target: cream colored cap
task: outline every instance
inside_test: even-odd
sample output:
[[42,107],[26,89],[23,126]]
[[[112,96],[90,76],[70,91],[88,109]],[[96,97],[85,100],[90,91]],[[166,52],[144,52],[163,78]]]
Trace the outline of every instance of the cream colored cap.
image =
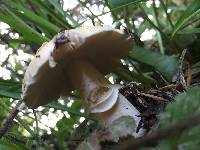
[[[74,90],[71,85],[71,81],[68,80],[65,72],[71,70],[67,70],[68,66],[71,60],[81,59],[85,59],[89,62],[96,68],[104,75],[110,72],[119,64],[121,59],[128,55],[128,52],[132,49],[133,45],[132,41],[124,33],[120,31],[107,26],[103,27],[81,27],[76,29],[66,30],[61,33],[59,33],[50,41],[43,44],[39,49],[27,69],[24,78],[22,90],[22,98],[26,99],[26,103],[30,108],[35,108],[39,106],[44,105],[50,102],[58,99],[61,95],[65,95]],[[69,41],[55,49],[56,45],[55,43],[57,38],[60,34],[64,34],[68,39]]]

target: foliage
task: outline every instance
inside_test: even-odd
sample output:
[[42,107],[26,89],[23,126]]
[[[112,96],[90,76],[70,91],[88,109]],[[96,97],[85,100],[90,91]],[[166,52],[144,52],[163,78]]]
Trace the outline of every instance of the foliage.
[[[200,100],[200,86],[195,86],[188,89],[189,90],[185,93],[181,93],[176,97],[174,102],[169,105],[166,110],[161,116],[161,127],[166,126],[169,122],[173,123],[180,119],[183,119],[192,115],[196,114],[200,112],[199,108]],[[174,138],[166,141],[163,141],[159,146],[162,148],[160,149],[164,149],[164,145],[167,149],[173,149],[171,148],[176,147],[180,148],[182,147],[185,149],[198,149],[200,142],[199,138],[200,132],[200,126],[197,126],[188,132],[184,133],[183,133],[177,137]]]
[[[16,1],[8,0],[2,0],[0,4],[0,21],[10,25],[5,33],[0,28],[1,44],[5,46],[5,51],[12,47],[12,52],[7,55],[5,59],[0,60],[0,77],[4,68],[11,73],[9,80],[4,79],[0,79],[0,119],[0,125],[3,121],[8,113],[16,104],[16,100],[20,100],[21,88],[21,84],[24,72],[31,59],[18,59],[21,54],[25,55],[32,56],[43,42],[47,41],[62,29],[71,29],[84,25],[89,21],[107,25],[107,21],[102,21],[104,16],[109,16],[109,21],[113,19],[112,26],[116,28],[122,28],[133,38],[135,46],[128,56],[123,62],[120,67],[113,71],[108,77],[112,76],[115,83],[124,85],[129,82],[134,81],[142,83],[141,85],[144,90],[162,85],[163,86],[173,83],[176,76],[178,66],[177,61],[183,49],[187,48],[186,62],[184,65],[184,71],[186,80],[189,87],[185,93],[180,93],[161,116],[161,127],[167,126],[173,122],[199,112],[200,88],[194,84],[200,84],[200,55],[199,51],[200,43],[200,0],[190,0],[180,3],[175,2],[176,0],[103,0],[97,1],[77,0],[78,3],[72,8],[64,9],[64,5],[65,1],[51,0],[20,0]],[[87,134],[89,133],[89,122],[82,126],[79,121],[80,117],[86,117],[89,121],[96,120],[86,113],[79,112],[83,107],[79,95],[75,93],[71,93],[69,97],[62,97],[61,101],[50,103],[40,109],[36,109],[37,118],[33,115],[32,110],[26,109],[19,114],[15,121],[14,127],[0,141],[0,149],[57,149],[67,149],[67,143],[76,130],[74,125],[80,125]],[[199,139],[199,126],[172,139],[166,139],[159,143],[157,147],[161,149],[197,149],[200,143]],[[58,119],[53,127],[48,127],[50,134],[47,134],[47,129],[40,126],[47,126],[44,121],[44,116],[50,116],[50,114],[56,114]],[[103,8],[99,14],[92,9],[93,6],[98,9]],[[152,36],[149,40],[146,36],[151,34]],[[17,50],[24,50],[21,53]],[[0,55],[3,54],[1,48]],[[37,124],[40,124],[39,128]]]

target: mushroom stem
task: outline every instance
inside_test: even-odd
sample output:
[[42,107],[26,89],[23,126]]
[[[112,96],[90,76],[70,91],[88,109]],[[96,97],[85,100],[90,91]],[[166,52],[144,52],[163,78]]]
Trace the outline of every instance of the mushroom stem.
[[[106,127],[111,126],[114,121],[123,116],[129,116],[134,119],[135,125],[135,131],[140,119],[137,117],[140,114],[138,110],[123,96],[119,93],[119,86],[117,85],[112,85],[97,69],[88,62],[84,60],[74,60],[74,61],[70,63],[69,70],[66,74],[71,81],[72,85],[74,89],[77,89],[81,96],[86,102],[86,107],[88,107],[90,112],[94,114],[99,120],[102,125]],[[143,135],[143,131],[139,132],[141,133],[135,134],[137,133],[132,133],[135,137]]]
[[88,62],[84,60],[74,60],[74,61],[70,63],[69,67],[68,72],[66,72],[67,75],[70,80],[72,85],[74,89],[77,89],[83,99],[90,105],[96,103],[98,98],[103,95],[110,91],[109,85],[110,87],[111,83],[107,80],[106,80],[104,76],[93,66]]

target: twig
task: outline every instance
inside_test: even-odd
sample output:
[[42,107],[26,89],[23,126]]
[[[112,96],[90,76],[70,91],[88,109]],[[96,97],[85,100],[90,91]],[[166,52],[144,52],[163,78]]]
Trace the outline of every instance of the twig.
[[22,144],[26,144],[29,139],[26,137],[16,134],[10,133],[6,133],[8,134],[4,135],[4,138],[9,140],[10,141],[14,143],[15,142],[21,143]]
[[36,135],[39,136],[39,132],[38,121],[36,111],[33,109],[32,108],[35,119],[36,123]]
[[165,86],[164,86],[160,88],[158,89],[161,90],[162,90],[174,88],[177,86],[174,84],[170,84]]
[[167,11],[167,8],[164,2],[162,1],[164,0],[160,0],[161,5],[163,8],[165,12],[167,19],[169,22],[170,25],[173,31],[174,27],[174,26],[170,17]]
[[95,22],[94,19],[99,19],[97,20],[101,23],[104,23],[97,17],[99,16],[94,15],[94,13],[89,9],[91,8],[87,7],[85,3],[79,0],[78,0],[79,4],[83,7],[84,7],[90,12],[92,16],[88,16],[91,20],[94,26],[95,26]]
[[168,43],[175,46],[177,48],[175,49],[180,49],[180,45],[175,41],[169,39],[167,35],[157,26],[150,20],[146,12],[142,6],[142,5],[139,4],[139,6],[143,13],[143,16],[142,17],[149,22],[149,23],[152,27],[158,31],[159,31],[163,38],[164,41],[165,39],[166,43]]
[[9,115],[6,119],[5,123],[0,127],[0,140],[4,135],[12,126],[14,122],[14,118],[16,117],[18,113],[24,105],[24,100],[20,100],[13,109],[10,113]]
[[140,138],[134,139],[130,139],[120,145],[119,145],[117,149],[122,150],[131,150],[138,149],[143,146],[151,145],[153,143],[158,142],[161,140],[172,137],[179,135],[184,131],[188,130],[200,124],[200,114],[198,114],[191,116],[184,120],[178,121],[172,125],[169,126],[169,127],[162,129],[159,130],[153,133]]
[[144,9],[141,5],[139,5],[141,10],[142,10],[144,19],[146,19],[152,26],[154,28],[160,32],[163,36],[165,39],[169,41],[168,37],[167,37],[163,31],[150,20]]
[[[154,22],[156,26],[160,29],[161,29],[160,26],[158,18],[158,13],[156,7],[155,0],[153,0],[153,10]],[[156,31],[157,35],[158,42],[160,50],[160,53],[163,54],[164,54],[164,48],[162,39],[161,34],[159,31]]]
[[40,144],[41,146],[39,135],[39,129],[37,116],[36,111],[33,109],[32,108],[35,119],[36,123],[36,133],[35,134],[36,140],[39,146]]
[[190,87],[192,80],[192,69],[190,63],[188,63],[188,67],[187,76],[187,81],[186,79],[187,83],[186,81],[188,87],[189,85]]
[[162,81],[163,82],[166,84],[168,84],[169,83],[162,74],[158,71],[155,72],[158,74]]
[[161,97],[149,94],[145,93],[138,93],[142,96],[143,96],[151,98],[154,100],[159,101],[169,101]]
[[33,132],[29,125],[31,124],[29,123],[28,123],[22,119],[18,116],[16,116],[15,119],[16,119],[18,124],[22,127],[28,132],[29,132],[31,136],[36,137],[35,132],[34,134],[34,130]]
[[28,3],[31,9],[34,13],[38,15],[36,9],[37,11],[37,9],[33,3],[30,1],[32,0],[28,0]]
[[180,59],[179,58],[178,70],[176,84],[176,89],[180,91],[182,91],[186,90],[187,87],[186,82],[184,78],[183,69],[183,64],[186,52],[187,52],[187,49],[184,49],[182,52]]

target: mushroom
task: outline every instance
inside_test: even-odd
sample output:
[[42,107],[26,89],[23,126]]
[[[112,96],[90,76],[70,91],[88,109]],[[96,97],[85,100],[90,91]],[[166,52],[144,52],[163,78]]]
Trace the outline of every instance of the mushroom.
[[105,126],[111,125],[113,121],[122,116],[131,116],[138,125],[139,121],[139,118],[135,116],[139,114],[138,110],[128,102],[128,100],[119,93],[120,85],[113,85],[103,76],[110,72],[120,63],[120,59],[126,57],[133,46],[133,43],[130,38],[121,31],[107,26],[101,27],[95,27],[82,27],[75,29],[65,30],[57,34],[51,41],[44,43],[38,51],[35,57],[31,62],[26,71],[23,84],[23,89],[22,98],[24,99],[28,107],[35,108],[58,99],[62,95],[66,95],[73,90],[77,90],[83,99],[88,110],[99,118],[100,122]]

